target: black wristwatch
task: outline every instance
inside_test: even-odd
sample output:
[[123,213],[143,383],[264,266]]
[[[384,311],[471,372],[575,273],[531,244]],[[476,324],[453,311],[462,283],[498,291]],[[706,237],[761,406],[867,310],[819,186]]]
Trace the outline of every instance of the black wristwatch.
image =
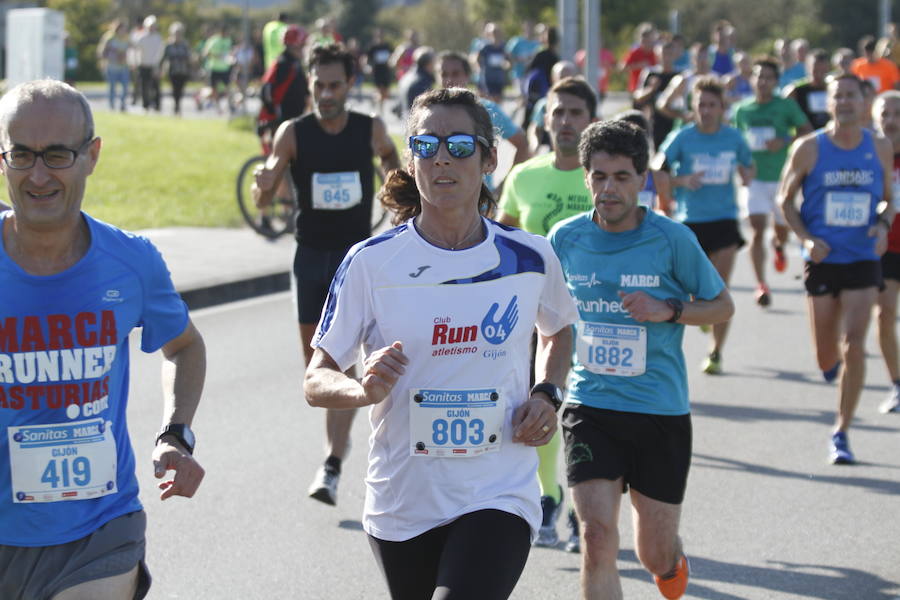
[[192,455],[195,447],[195,438],[194,434],[189,426],[185,424],[169,424],[162,429],[158,434],[156,438],[156,443],[158,446],[160,439],[164,436],[171,436],[183,446],[188,453]]
[[549,382],[542,382],[534,385],[531,389],[530,393],[533,394],[537,392],[542,392],[548,396],[556,412],[558,412],[563,402],[562,397],[562,392],[559,387]]
[[672,323],[676,323],[680,318],[683,312],[684,305],[682,301],[674,297],[670,297],[665,299],[665,303],[673,310],[673,316],[665,322]]

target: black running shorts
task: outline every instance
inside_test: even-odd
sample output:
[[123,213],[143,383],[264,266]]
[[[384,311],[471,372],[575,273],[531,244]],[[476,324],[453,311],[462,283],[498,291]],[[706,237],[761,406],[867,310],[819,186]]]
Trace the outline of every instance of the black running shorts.
[[672,504],[681,504],[683,500],[691,461],[692,429],[690,414],[671,416],[623,412],[572,404],[565,408],[562,419],[568,484],[571,488],[579,483],[595,479],[616,480],[623,477],[623,493],[630,487],[650,498]]
[[886,252],[881,259],[881,266],[883,279],[891,279],[900,282],[900,253],[892,252]]
[[883,288],[881,265],[881,261],[860,261],[846,264],[805,262],[805,287],[809,296],[820,296],[831,295],[837,298],[842,290],[864,289],[870,287]]
[[293,267],[293,279],[292,284],[298,311],[298,320],[300,324],[316,324],[320,319],[332,280],[349,248],[345,248],[337,250],[324,250],[298,245],[295,252]]
[[725,219],[716,221],[696,223],[683,223],[694,232],[704,252],[708,255],[718,250],[733,246],[739,249],[745,244],[737,220],[733,219]]

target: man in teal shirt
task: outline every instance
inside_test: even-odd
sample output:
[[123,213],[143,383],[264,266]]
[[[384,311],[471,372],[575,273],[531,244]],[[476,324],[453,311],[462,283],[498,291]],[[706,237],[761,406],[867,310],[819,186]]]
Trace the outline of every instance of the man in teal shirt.
[[570,292],[576,300],[580,319],[576,326],[576,349],[568,385],[567,405],[562,418],[565,438],[567,473],[582,534],[582,590],[586,598],[623,596],[615,561],[618,553],[618,516],[622,493],[629,490],[635,517],[635,551],[666,599],[681,598],[688,584],[689,567],[677,531],[691,457],[691,428],[685,363],[682,351],[683,326],[724,322],[735,310],[728,289],[688,228],[639,206],[638,197],[647,177],[649,151],[645,133],[625,120],[594,123],[583,132],[579,154],[595,210],[563,220],[552,229],[549,238],[561,262]]
[[733,120],[736,128],[742,131],[750,147],[757,171],[756,176],[749,186],[741,188],[740,199],[753,231],[753,236],[750,242],[750,257],[757,281],[756,300],[759,305],[765,307],[771,303],[771,296],[765,275],[765,236],[769,215],[773,217],[774,225],[773,249],[775,254],[774,267],[777,272],[785,272],[787,263],[783,247],[787,240],[789,229],[775,201],[782,168],[786,160],[788,148],[794,139],[812,131],[806,116],[798,104],[792,99],[775,96],[775,91],[779,78],[779,66],[771,59],[764,58],[755,60],[750,81],[755,96],[744,101],[737,106]]

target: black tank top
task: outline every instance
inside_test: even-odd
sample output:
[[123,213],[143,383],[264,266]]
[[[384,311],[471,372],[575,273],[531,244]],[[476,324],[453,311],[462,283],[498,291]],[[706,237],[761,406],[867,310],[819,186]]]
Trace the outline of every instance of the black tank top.
[[372,139],[372,117],[348,110],[348,122],[340,133],[332,135],[322,129],[315,115],[311,113],[294,120],[296,159],[291,163],[290,172],[299,207],[296,225],[296,237],[299,244],[316,248],[330,250],[348,247],[370,236],[374,178]]

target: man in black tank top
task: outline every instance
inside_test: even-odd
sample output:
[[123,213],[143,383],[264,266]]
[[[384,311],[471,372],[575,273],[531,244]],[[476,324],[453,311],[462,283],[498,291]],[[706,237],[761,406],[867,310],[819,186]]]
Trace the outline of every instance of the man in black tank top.
[[827,86],[826,78],[829,72],[830,64],[829,54],[820,48],[808,54],[806,61],[807,78],[787,86],[783,91],[783,96],[795,100],[807,116],[814,130],[824,127],[831,118],[826,106]]
[[[371,236],[374,170],[373,159],[377,154],[384,172],[400,167],[397,152],[382,119],[346,110],[345,105],[354,73],[354,59],[341,45],[317,46],[310,55],[308,76],[313,102],[313,112],[282,123],[275,136],[273,152],[256,174],[254,197],[259,207],[271,204],[276,182],[289,170],[299,207],[296,230],[297,246],[294,260],[293,273],[301,341],[305,360],[308,365],[313,353],[311,343],[333,276],[350,246]],[[311,497],[331,505],[336,504],[336,489],[342,461],[347,450],[350,430],[356,410],[328,410],[326,414],[327,459],[317,472],[309,491]]]

